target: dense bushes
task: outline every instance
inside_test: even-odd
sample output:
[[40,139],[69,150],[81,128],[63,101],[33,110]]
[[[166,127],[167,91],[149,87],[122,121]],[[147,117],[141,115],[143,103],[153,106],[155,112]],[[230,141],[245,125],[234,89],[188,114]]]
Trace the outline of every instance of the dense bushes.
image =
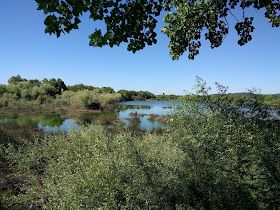
[[[65,83],[60,79],[43,79],[42,81],[36,80],[31,80],[23,79],[18,75],[10,78],[7,85],[0,85],[0,107],[14,107],[21,104],[25,103],[27,105],[40,105],[44,104],[51,105],[58,107],[71,106],[75,108],[82,109],[93,109],[97,110],[106,109],[113,109],[116,103],[121,100],[120,94],[115,93],[113,89],[109,87],[96,88],[91,86],[86,86],[82,84],[78,85],[70,86],[66,87]],[[68,87],[69,89],[67,92]]]
[[79,108],[85,108],[98,110],[99,109],[106,109],[106,110],[110,109],[121,99],[121,95],[117,93],[101,93],[98,89],[90,91],[88,90],[84,90],[76,92],[68,91],[64,91],[61,96],[61,97],[65,102],[70,104],[71,106]]
[[37,80],[28,80],[22,78],[18,75],[19,76],[14,76],[10,78],[7,85],[0,85],[0,106],[4,107],[19,103],[23,101],[27,103],[29,102],[33,102],[36,104],[51,103],[55,98],[55,96],[61,94],[62,91],[67,89],[64,83],[61,79],[51,79],[49,80],[45,79],[41,81]]
[[167,95],[163,93],[162,95],[157,95],[157,97],[155,97],[159,100],[164,101],[182,101],[179,99],[183,96],[176,95],[170,94],[172,95]]
[[47,135],[30,143],[26,141],[25,146],[15,149],[11,146],[4,151],[12,165],[22,174],[28,175],[28,180],[25,185],[21,185],[21,193],[5,203],[7,208],[13,208],[17,206],[23,208],[43,207],[49,209],[209,209],[280,209],[280,120],[269,110],[267,105],[257,96],[252,95],[251,100],[241,100],[240,106],[232,106],[232,97],[226,94],[226,88],[217,84],[221,97],[212,97],[208,95],[206,84],[198,78],[198,97],[189,95],[184,98],[184,103],[177,107],[168,125],[162,133],[137,133],[123,130],[113,133],[108,132],[100,127],[89,127],[63,134]]
[[13,148],[25,147],[24,146],[25,141],[21,139],[28,139],[30,142],[35,137],[43,136],[43,132],[38,128],[37,124],[33,125],[34,124],[24,123],[20,125],[13,123],[9,123],[11,122],[4,123],[0,120],[0,209],[12,209],[5,204],[4,200],[9,200],[9,197],[13,195],[22,185],[26,180],[23,175],[17,175],[11,161],[9,159],[7,153],[7,148],[13,144]]
[[122,97],[122,101],[140,101],[153,98],[157,98],[156,97],[153,93],[146,91],[133,91],[123,90],[119,90],[118,93],[120,93]]
[[[42,140],[38,140],[33,143],[26,143],[26,147],[17,152],[10,149],[10,158],[18,164],[18,169],[23,173],[31,174],[30,181],[30,186],[25,187],[25,192],[18,196],[12,203],[18,203],[22,203],[22,208],[33,206],[34,207],[39,206],[44,204],[46,208],[53,209],[94,209],[98,208],[113,209],[122,209],[133,208],[138,209],[149,208],[153,209],[158,208],[168,209],[175,205],[173,196],[176,196],[176,187],[179,181],[176,173],[180,168],[184,158],[182,151],[178,148],[172,142],[168,142],[166,137],[147,134],[140,136],[134,136],[129,132],[122,132],[115,134],[109,134],[99,127],[89,127],[79,131],[74,131],[66,136],[62,134],[58,134],[54,136],[47,136]],[[11,203],[11,207],[15,207]]]
[[231,106],[231,96],[226,94],[226,88],[218,84],[217,85],[220,92],[220,97],[214,99],[206,93],[207,88],[205,83],[199,79],[198,82],[200,88],[198,93],[202,94],[200,98],[188,96],[185,103],[177,108],[178,111],[174,114],[173,126],[169,128],[173,136],[177,141],[185,155],[184,170],[181,176],[185,185],[185,195],[193,208],[219,209],[278,209],[280,205],[280,125],[279,117],[277,117],[270,111],[268,106],[261,101],[257,95],[250,100],[246,100],[238,106]]
[[44,104],[58,106],[71,106],[76,108],[101,110],[102,109],[113,109],[114,105],[119,101],[142,100],[153,98],[155,98],[155,95],[147,91],[133,91],[121,90],[116,93],[112,87],[104,87],[100,88],[81,84],[70,86],[66,86],[64,82],[60,78],[56,79],[53,78],[49,80],[45,78],[41,81],[37,80],[28,80],[17,75],[12,77],[8,81],[8,85],[0,85],[0,107],[11,107],[21,103],[21,101],[25,102],[26,104],[30,102],[35,105],[39,105]]

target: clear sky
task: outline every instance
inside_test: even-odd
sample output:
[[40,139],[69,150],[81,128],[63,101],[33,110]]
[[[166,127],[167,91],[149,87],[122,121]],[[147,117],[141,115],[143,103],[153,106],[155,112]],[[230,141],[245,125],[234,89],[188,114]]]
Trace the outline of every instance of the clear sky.
[[89,46],[88,35],[94,32],[95,27],[103,26],[99,23],[93,23],[85,14],[78,30],[73,31],[69,34],[63,35],[58,39],[54,35],[44,34],[45,27],[44,22],[45,16],[42,11],[38,11],[35,0],[0,0],[0,84],[7,84],[7,80],[12,76],[19,75],[26,79],[61,78],[68,86],[81,83],[98,87],[109,86],[117,91],[121,89],[134,90],[147,90],[157,94],[184,94],[184,90],[192,92],[196,74],[201,77],[212,87],[216,81],[229,87],[229,92],[243,92],[252,87],[260,88],[263,94],[274,93],[280,93],[280,28],[272,28],[262,12],[253,10],[248,10],[246,14],[255,16],[254,24],[255,28],[252,41],[243,47],[237,45],[238,36],[234,28],[234,18],[230,17],[230,32],[221,47],[211,50],[209,42],[203,42],[199,56],[193,61],[187,60],[187,53],[177,61],[171,61],[168,45],[169,39],[159,31],[163,25],[161,15],[157,29],[158,35],[158,43],[134,54],[126,50],[127,45],[125,43],[113,48],[108,47],[98,48]]

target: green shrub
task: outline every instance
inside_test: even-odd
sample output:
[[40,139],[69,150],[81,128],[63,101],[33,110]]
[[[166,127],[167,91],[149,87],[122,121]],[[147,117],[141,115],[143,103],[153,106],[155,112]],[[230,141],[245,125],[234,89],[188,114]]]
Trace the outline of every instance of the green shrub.
[[54,98],[51,96],[43,95],[42,95],[38,96],[38,98],[36,99],[36,103],[39,104],[51,104],[53,102]]
[[[18,168],[22,173],[31,174],[29,181],[30,185],[24,188],[25,192],[16,197],[16,202],[22,203],[23,206],[34,207],[42,205],[46,208],[51,209],[95,209],[99,208],[110,209],[141,209],[148,208],[155,209],[170,208],[174,207],[173,198],[176,194],[176,187],[180,183],[176,174],[183,160],[183,152],[170,142],[163,136],[147,134],[136,138],[128,132],[124,132],[113,134],[109,134],[100,127],[88,127],[78,131],[73,131],[65,136],[65,134],[60,134],[47,136],[41,141],[38,140],[31,144],[27,143],[25,148],[22,148],[17,152],[10,149],[11,159],[17,164]],[[44,204],[37,204],[41,200],[45,200]]]
[[[93,90],[83,90],[76,92],[71,93],[73,94],[70,100],[71,105],[77,108],[85,108],[98,110],[98,109],[102,110],[103,109],[110,109],[110,107],[115,106],[116,103],[121,100],[121,95],[117,93],[102,93],[97,89]],[[64,92],[62,97],[69,97],[67,96],[71,94],[70,93],[64,94]]]
[[278,209],[280,205],[280,126],[279,119],[272,117],[268,106],[254,96],[249,100],[244,101],[238,106],[232,106],[232,100],[231,96],[226,94],[226,87],[217,84],[220,95],[220,97],[214,99],[208,95],[206,84],[199,77],[198,82],[198,93],[202,97],[196,97],[188,96],[183,104],[176,108],[171,125],[168,129],[173,136],[173,139],[178,142],[185,155],[184,169],[181,175],[182,186],[185,190],[184,195],[185,202],[196,209]]

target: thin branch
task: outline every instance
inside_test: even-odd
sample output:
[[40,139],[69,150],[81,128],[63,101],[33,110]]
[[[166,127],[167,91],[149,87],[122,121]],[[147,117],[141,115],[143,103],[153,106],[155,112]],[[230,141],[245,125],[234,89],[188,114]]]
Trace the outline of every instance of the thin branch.
[[225,16],[225,20],[227,24],[229,30],[229,24],[226,17]]
[[233,13],[229,10],[230,14],[238,21],[236,22],[240,22]]
[[278,6],[277,3],[272,12],[272,14],[276,15],[275,14],[275,11]]
[[243,9],[243,22],[245,19],[245,5],[244,0],[242,0],[242,2],[244,5],[242,9]]
[[[230,29],[229,24],[227,20],[225,16],[225,20],[228,27],[228,33],[229,31],[229,27]],[[224,39],[223,37],[222,43],[224,41],[228,34],[229,33],[225,34]]]

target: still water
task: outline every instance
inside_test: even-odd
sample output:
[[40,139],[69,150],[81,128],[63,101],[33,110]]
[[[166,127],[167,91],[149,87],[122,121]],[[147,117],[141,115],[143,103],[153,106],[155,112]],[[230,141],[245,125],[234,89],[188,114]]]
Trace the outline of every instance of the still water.
[[150,116],[150,114],[160,115],[159,116],[167,115],[174,109],[171,107],[181,104],[181,102],[177,102],[163,101],[129,101],[125,102],[121,102],[120,105],[142,106],[148,106],[144,108],[139,107],[141,108],[138,109],[133,107],[122,110],[119,113],[119,119],[123,121],[126,125],[126,126],[130,126],[133,124],[128,120],[125,119],[127,118],[131,118],[130,113],[137,113],[138,117],[140,114],[139,121],[140,119],[139,127],[140,129],[145,130],[151,130],[155,128],[156,127],[160,127],[164,126],[164,123],[161,123],[157,121],[149,120],[148,119]]
[[[5,116],[0,116],[0,123],[11,122],[20,124],[27,123],[31,123],[37,126],[45,132],[51,132],[60,131],[67,132],[71,129],[79,129],[80,125],[87,124],[100,124],[108,127],[112,126],[111,123],[117,120],[119,120],[127,126],[135,126],[143,130],[151,130],[156,127],[160,127],[164,126],[164,122],[159,122],[156,120],[147,120],[150,118],[150,114],[162,116],[167,115],[172,111],[174,106],[181,104],[181,102],[159,101],[128,101],[119,103],[121,107],[120,110],[113,112],[89,113],[75,113],[74,115],[70,115],[70,117],[64,116],[60,114],[47,114],[25,115],[19,115],[12,118]],[[137,123],[133,123],[132,118],[137,118]]]

